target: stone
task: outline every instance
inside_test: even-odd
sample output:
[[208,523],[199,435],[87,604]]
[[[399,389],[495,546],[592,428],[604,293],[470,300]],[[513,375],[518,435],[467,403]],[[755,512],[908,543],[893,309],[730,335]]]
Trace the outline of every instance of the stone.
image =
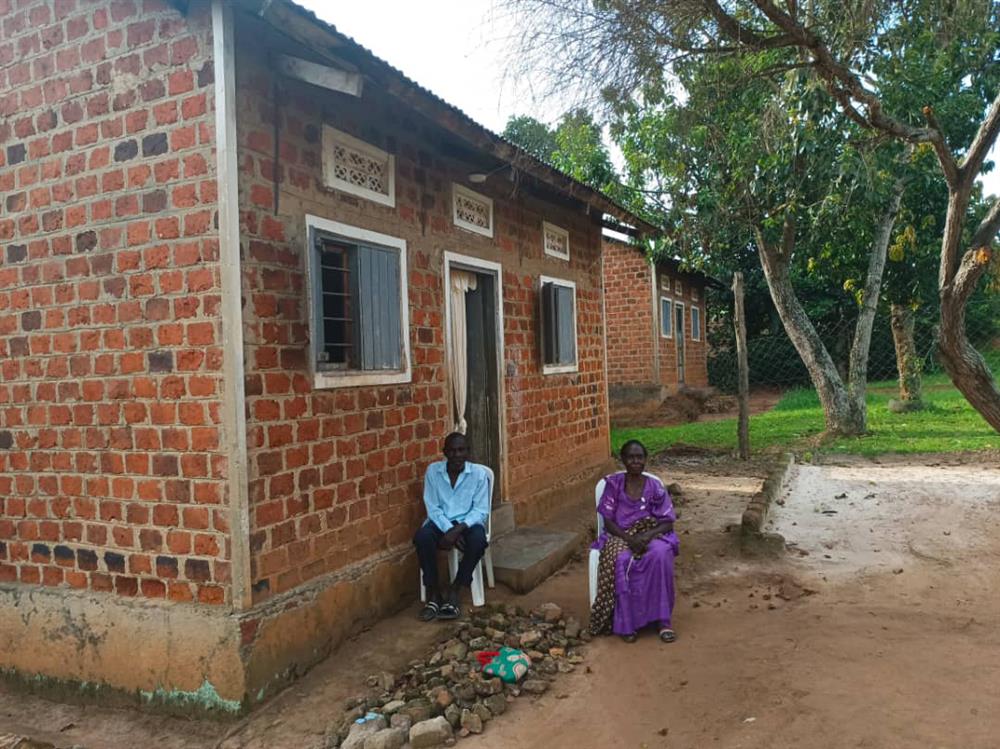
[[434,712],[429,701],[423,698],[419,698],[408,701],[402,712],[409,716],[414,724],[426,721],[434,716]]
[[683,494],[683,489],[679,483],[675,482],[668,484],[666,488],[671,497],[679,496]]
[[366,738],[363,745],[363,749],[400,749],[406,741],[406,736],[403,731],[395,728],[385,728],[374,733]]
[[475,693],[480,696],[488,696],[497,694],[503,691],[503,683],[499,678],[495,677],[490,679],[474,682]]
[[453,640],[446,645],[442,652],[443,657],[449,660],[463,660],[468,653],[469,647],[466,643],[457,640]]
[[472,712],[477,716],[478,716],[483,724],[491,720],[493,716],[491,711],[482,702],[478,702],[472,707]]
[[403,700],[395,699],[383,704],[382,711],[385,716],[390,716],[405,707],[406,704]]
[[581,631],[581,625],[579,621],[571,617],[566,619],[565,630],[565,636],[568,638],[578,638]]
[[538,610],[540,617],[547,623],[557,623],[562,617],[562,609],[557,604],[549,602],[541,605]]
[[544,657],[545,654],[538,650],[534,649],[526,650],[526,654],[532,662],[541,661]]
[[441,689],[436,695],[434,699],[437,706],[442,710],[443,710],[453,703],[454,699],[451,693],[446,689]]
[[451,663],[445,664],[440,667],[440,672],[443,679],[449,680],[453,678],[455,670],[455,668]]
[[372,713],[369,718],[360,723],[356,722],[352,724],[347,736],[341,744],[341,749],[364,749],[366,740],[371,736],[387,727],[387,721],[383,716]]
[[461,726],[464,731],[477,734],[483,732],[483,723],[480,717],[470,710],[466,709],[462,711],[461,720]]
[[520,635],[519,641],[521,646],[529,647],[539,642],[542,638],[541,633],[537,630],[528,630]]
[[560,647],[554,647],[549,649],[549,655],[555,658],[561,658],[565,656],[565,649]]
[[397,713],[392,716],[390,720],[390,727],[401,730],[404,734],[408,735],[410,729],[413,723],[411,718],[407,715],[403,713]]
[[523,691],[531,694],[540,695],[547,691],[549,686],[548,682],[541,679],[527,679],[519,686]]
[[507,708],[507,700],[505,695],[501,693],[487,697],[483,700],[483,704],[487,707],[492,715],[495,716],[503,714]]
[[412,749],[425,749],[442,745],[447,740],[453,737],[453,729],[449,722],[442,715],[431,719],[415,723],[410,729],[409,738]]
[[454,692],[458,699],[467,702],[471,702],[475,700],[476,696],[476,690],[474,685],[469,682],[463,682],[455,687]]
[[470,650],[483,650],[487,648],[489,642],[485,636],[480,636],[472,639],[468,642]]
[[449,724],[454,728],[458,728],[460,724],[461,714],[461,708],[454,704],[451,704],[445,711],[444,717],[448,720]]

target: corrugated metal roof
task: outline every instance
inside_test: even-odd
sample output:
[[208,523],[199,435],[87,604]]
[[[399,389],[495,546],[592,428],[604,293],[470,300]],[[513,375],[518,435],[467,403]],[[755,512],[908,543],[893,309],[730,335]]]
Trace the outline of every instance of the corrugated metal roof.
[[[475,129],[491,140],[517,152],[519,164],[514,166],[523,170],[525,163],[533,164],[558,176],[570,183],[572,187],[568,190],[554,180],[546,180],[551,186],[589,204],[578,192],[593,196],[606,205],[597,207],[621,220],[641,229],[646,233],[658,233],[660,229],[645,221],[601,191],[576,179],[549,163],[528,152],[517,144],[479,123],[458,107],[449,103],[412,79],[348,35],[341,32],[332,24],[318,17],[315,13],[291,0],[235,0],[237,5],[267,20],[267,14],[274,5],[283,5],[310,23],[334,35],[377,66],[452,115],[458,118],[467,126]],[[500,154],[492,154],[498,158],[505,159]]]

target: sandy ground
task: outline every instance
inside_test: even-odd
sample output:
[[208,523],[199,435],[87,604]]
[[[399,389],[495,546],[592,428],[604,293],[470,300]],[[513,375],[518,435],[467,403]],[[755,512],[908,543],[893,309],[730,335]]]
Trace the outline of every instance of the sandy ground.
[[[686,487],[680,522],[682,550],[678,563],[677,643],[663,646],[651,631],[631,645],[607,637],[589,645],[586,668],[563,678],[540,700],[519,699],[503,718],[490,722],[484,735],[459,742],[470,749],[589,747],[868,748],[986,749],[1000,745],[1000,470],[972,459],[961,462],[924,458],[876,462],[864,460],[796,468],[771,522],[789,543],[789,554],[776,561],[747,560],[738,555],[736,534],[725,532],[758,486],[764,467],[690,456],[674,458],[658,472]],[[445,632],[415,623],[409,610],[354,639],[342,652],[347,656],[323,664],[242,724],[219,725],[140,715],[126,711],[60,706],[34,698],[0,693],[0,732],[19,731],[94,749],[229,747],[319,747],[323,728],[370,672],[400,664]],[[581,557],[523,600],[527,605],[553,600],[580,617],[587,610],[586,571]],[[579,522],[589,522],[590,507],[581,505]]]

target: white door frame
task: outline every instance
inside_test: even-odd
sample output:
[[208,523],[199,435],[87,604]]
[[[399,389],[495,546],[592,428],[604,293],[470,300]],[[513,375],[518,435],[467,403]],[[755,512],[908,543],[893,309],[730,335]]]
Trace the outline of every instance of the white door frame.
[[[506,491],[508,486],[507,475],[507,438],[504,357],[504,333],[502,267],[500,263],[447,251],[444,254],[444,271],[445,343],[446,367],[451,344],[451,330],[450,279],[452,266],[476,272],[484,272],[492,274],[495,278],[496,360],[498,396],[499,457],[500,491]],[[454,407],[454,400],[449,380],[449,407]],[[502,496],[495,499],[497,503],[505,500]]]

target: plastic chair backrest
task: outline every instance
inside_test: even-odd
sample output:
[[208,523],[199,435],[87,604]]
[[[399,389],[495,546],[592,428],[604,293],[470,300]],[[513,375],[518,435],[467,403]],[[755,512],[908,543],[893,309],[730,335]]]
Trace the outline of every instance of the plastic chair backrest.
[[480,464],[487,474],[489,493],[489,508],[490,510],[487,516],[486,524],[485,528],[486,532],[487,542],[490,538],[491,528],[492,505],[494,488],[494,472],[489,466]]
[[[601,478],[595,487],[595,507],[599,505],[606,486],[606,478]],[[597,532],[598,538],[604,531],[604,518],[597,512]],[[656,480],[662,487],[663,481],[657,476],[648,472],[642,474],[647,477]],[[620,471],[616,473],[624,473],[624,471]]]

